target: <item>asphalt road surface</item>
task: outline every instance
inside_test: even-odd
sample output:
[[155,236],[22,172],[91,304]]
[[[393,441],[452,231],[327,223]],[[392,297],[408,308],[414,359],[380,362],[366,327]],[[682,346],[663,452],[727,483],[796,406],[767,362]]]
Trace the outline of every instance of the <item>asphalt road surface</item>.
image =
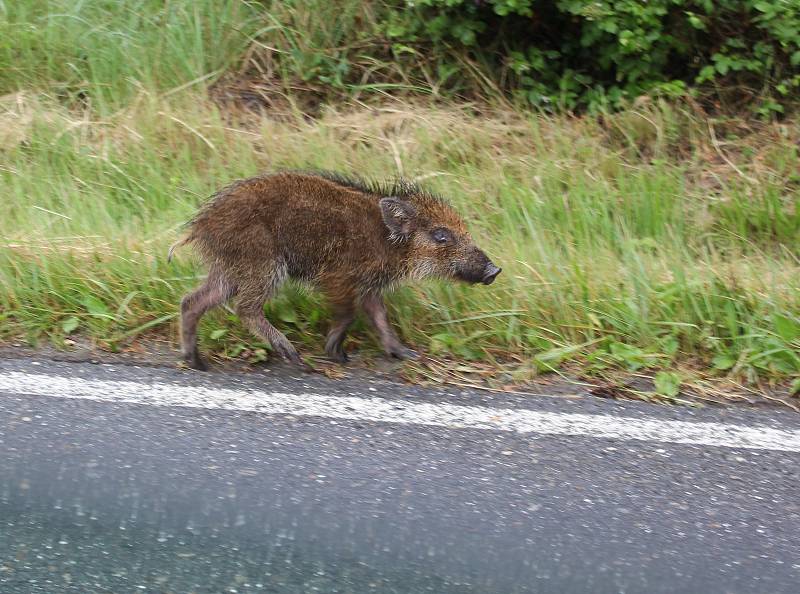
[[797,593],[800,589],[800,417],[788,411],[671,408],[593,399],[577,392],[575,398],[494,396],[479,393],[434,391],[365,380],[336,381],[268,372],[236,375],[119,366],[0,360],[0,589],[1,593],[190,592],[515,594],[520,593]]

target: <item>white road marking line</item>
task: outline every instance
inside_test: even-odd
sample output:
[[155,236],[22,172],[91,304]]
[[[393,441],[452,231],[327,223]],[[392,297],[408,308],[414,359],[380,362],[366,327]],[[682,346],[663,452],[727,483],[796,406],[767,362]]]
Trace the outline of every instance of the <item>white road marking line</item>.
[[51,375],[9,372],[0,374],[0,392],[117,403],[244,411],[263,413],[442,427],[454,429],[464,428],[548,435],[566,435],[613,439],[665,442],[725,447],[800,452],[800,431],[758,426],[751,427],[707,422],[691,422],[582,414],[401,401],[370,397],[329,396],[311,393],[286,393],[184,386],[167,384],[70,378]]

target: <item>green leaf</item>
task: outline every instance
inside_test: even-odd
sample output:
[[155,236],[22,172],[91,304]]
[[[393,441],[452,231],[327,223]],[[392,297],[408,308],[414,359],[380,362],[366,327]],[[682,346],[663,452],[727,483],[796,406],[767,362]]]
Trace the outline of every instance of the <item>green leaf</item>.
[[283,309],[277,313],[278,318],[285,323],[296,324],[298,320],[296,313],[293,309]]
[[105,317],[110,319],[114,319],[105,303],[104,303],[96,297],[92,295],[85,295],[82,301],[82,303],[90,315],[97,317]]
[[790,343],[800,338],[800,323],[786,316],[780,315],[776,315],[772,318],[776,333],[787,343]]
[[666,355],[671,357],[675,355],[679,348],[679,343],[677,337],[671,336],[664,339],[661,343],[661,347]]
[[693,28],[700,30],[705,30],[706,27],[702,20],[695,14],[690,12],[686,12],[689,22]]
[[587,345],[582,344],[580,345],[572,345],[550,349],[544,352],[538,354],[533,358],[536,362],[548,368],[555,366],[577,353]]
[[626,366],[631,371],[635,371],[645,366],[648,362],[646,353],[639,348],[628,344],[614,341],[609,344],[609,352],[617,362]]
[[696,82],[701,83],[713,79],[715,75],[715,69],[713,65],[705,65],[700,71],[696,79]]
[[153,327],[161,324],[176,317],[177,313],[171,313],[159,317],[144,323],[117,336],[113,339],[119,341],[137,335]]
[[250,358],[250,362],[255,363],[263,362],[267,360],[267,352],[264,348],[260,348],[254,350]]
[[730,355],[726,354],[719,354],[714,357],[712,361],[713,368],[718,370],[725,371],[731,369],[736,363],[736,359]]
[[64,334],[68,335],[75,331],[80,325],[80,321],[76,316],[71,316],[62,321],[62,329]]
[[790,394],[792,395],[796,395],[800,394],[800,377],[798,377],[793,380],[790,386]]
[[397,38],[406,35],[407,31],[405,25],[401,23],[391,23],[388,27],[386,32],[389,37]]
[[227,334],[227,329],[222,328],[224,329],[217,329],[211,332],[210,337],[213,340],[218,340]]
[[431,352],[437,354],[446,352],[452,349],[455,342],[454,336],[446,332],[438,333],[430,337],[429,348]]
[[669,397],[675,397],[680,393],[681,380],[678,374],[673,372],[667,372],[663,371],[657,373],[655,376],[654,381],[656,392],[661,395]]

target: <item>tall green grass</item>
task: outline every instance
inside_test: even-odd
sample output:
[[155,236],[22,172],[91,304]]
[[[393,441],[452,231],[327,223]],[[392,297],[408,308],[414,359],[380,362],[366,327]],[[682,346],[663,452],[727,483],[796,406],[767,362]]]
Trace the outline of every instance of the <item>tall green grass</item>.
[[136,96],[143,88],[167,90],[196,81],[207,81],[219,75],[241,57],[264,17],[257,4],[240,0],[136,0],[121,2],[114,0],[17,0],[0,2],[0,92],[35,89],[47,91],[66,103],[89,106],[97,112],[102,113],[118,109]]
[[[165,252],[201,200],[230,180],[281,167],[329,168],[381,179],[399,174],[418,179],[449,198],[465,216],[477,240],[505,270],[492,287],[468,287],[432,282],[399,291],[391,300],[397,322],[408,340],[434,354],[492,361],[514,358],[530,370],[547,370],[577,360],[585,370],[683,367],[718,375],[779,380],[800,375],[800,163],[797,121],[751,129],[733,122],[711,122],[684,106],[645,102],[625,112],[594,117],[553,116],[489,107],[439,105],[387,100],[382,107],[347,106],[322,108],[317,119],[219,108],[207,98],[206,84],[242,57],[249,35],[266,21],[253,18],[254,5],[237,2],[23,2],[0,4],[0,206],[0,338],[24,337],[33,342],[81,334],[108,348],[122,348],[144,335],[175,338],[177,302],[204,274],[186,250],[168,265]],[[320,352],[325,325],[325,304],[315,295],[290,290],[267,311],[307,351]],[[203,347],[231,355],[252,342],[229,312],[220,309],[202,326]],[[358,330],[354,341],[372,346]]]
[[[699,127],[689,116],[672,125],[673,108],[652,106],[644,115],[661,131],[652,138],[632,127],[630,139],[616,140],[592,121],[509,113],[477,118],[466,111],[399,104],[376,111],[329,112],[317,121],[277,121],[246,115],[235,126],[216,107],[192,94],[165,99],[143,93],[132,108],[97,122],[31,96],[19,95],[5,105],[4,121],[16,123],[16,137],[7,139],[0,169],[5,214],[0,229],[5,241],[0,258],[1,305],[4,334],[61,339],[66,332],[86,332],[108,346],[120,345],[145,330],[173,330],[177,301],[204,274],[186,253],[170,266],[165,261],[166,248],[179,235],[179,226],[213,190],[235,178],[281,167],[331,168],[380,178],[402,173],[420,179],[451,199],[467,218],[479,243],[506,269],[500,282],[488,289],[431,283],[399,292],[393,301],[403,333],[421,348],[469,359],[520,356],[545,370],[576,356],[594,366],[622,365],[632,369],[694,361],[751,376],[785,377],[798,372],[800,258],[795,239],[800,229],[795,190],[786,191],[796,166],[796,149],[790,139],[736,167],[748,181],[731,169],[707,179],[706,164],[668,158],[675,145],[657,146],[657,135],[674,133],[676,139]],[[293,336],[318,351],[325,326],[322,304],[316,297],[290,293],[271,312]],[[246,336],[221,312],[205,328],[206,347],[232,348]],[[621,126],[629,113],[609,117]]]

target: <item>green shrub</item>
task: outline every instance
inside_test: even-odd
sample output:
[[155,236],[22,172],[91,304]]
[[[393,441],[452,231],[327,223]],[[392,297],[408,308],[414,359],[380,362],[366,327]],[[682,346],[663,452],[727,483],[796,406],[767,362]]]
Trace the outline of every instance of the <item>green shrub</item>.
[[763,114],[783,111],[786,103],[797,97],[800,90],[800,2],[793,0],[571,0],[405,0],[409,10],[395,12],[387,28],[387,35],[398,40],[460,45],[471,50],[478,59],[501,71],[499,78],[509,90],[518,90],[530,103],[568,108],[611,105],[646,93],[681,94],[690,84],[728,106],[735,101],[745,102]]

